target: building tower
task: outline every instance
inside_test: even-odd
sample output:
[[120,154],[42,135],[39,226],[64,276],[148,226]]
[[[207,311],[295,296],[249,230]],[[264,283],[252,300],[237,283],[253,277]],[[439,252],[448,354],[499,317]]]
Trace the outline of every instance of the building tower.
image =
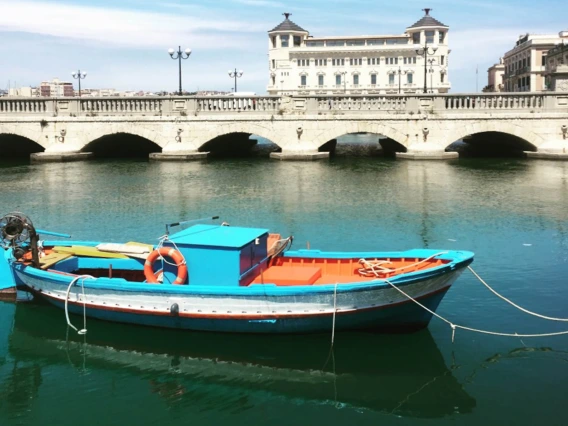
[[[448,48],[448,35],[449,27],[432,17],[430,14],[431,9],[427,8],[422,10],[426,13],[421,19],[411,26],[406,29],[406,33],[411,37],[411,43],[422,52],[427,47],[430,53],[432,50],[437,49],[433,55],[422,56],[418,55],[419,66],[417,72],[416,81],[420,83],[424,81],[424,74],[426,71],[426,79],[428,91],[436,93],[447,93],[450,87],[447,76],[448,62],[448,56],[450,52]],[[427,63],[424,64],[425,59]]]
[[291,74],[290,53],[290,49],[298,48],[305,45],[305,41],[309,34],[309,32],[303,29],[289,19],[290,13],[284,13],[285,20],[269,32],[269,61],[270,77],[268,89],[270,93],[278,92],[283,93],[297,89],[294,84],[295,80]]

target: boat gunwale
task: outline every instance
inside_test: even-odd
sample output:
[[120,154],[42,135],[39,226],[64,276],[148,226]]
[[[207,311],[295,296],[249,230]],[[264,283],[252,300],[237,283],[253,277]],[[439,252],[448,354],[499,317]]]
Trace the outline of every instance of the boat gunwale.
[[[243,297],[252,296],[303,296],[311,294],[347,293],[365,291],[390,287],[385,278],[349,283],[308,285],[278,286],[272,283],[254,284],[241,286],[168,285],[129,281],[122,278],[112,278],[100,277],[93,280],[88,278],[76,284],[90,289],[115,291],[127,293],[148,293],[184,296],[191,295]],[[466,251],[448,251],[438,257],[451,262],[430,268],[401,274],[388,278],[389,282],[400,287],[414,284],[467,266],[473,261],[474,253]],[[344,258],[367,257],[371,258],[396,257],[427,257],[440,251],[425,249],[415,249],[403,252],[322,252],[318,250],[301,250],[296,252],[286,253],[284,257],[304,257],[308,254],[315,255],[310,257],[322,258],[342,254]],[[55,284],[68,286],[72,280],[77,278],[81,274],[63,274],[47,270],[43,270],[19,263],[13,263],[14,267],[20,272],[28,276],[41,280],[48,280]]]

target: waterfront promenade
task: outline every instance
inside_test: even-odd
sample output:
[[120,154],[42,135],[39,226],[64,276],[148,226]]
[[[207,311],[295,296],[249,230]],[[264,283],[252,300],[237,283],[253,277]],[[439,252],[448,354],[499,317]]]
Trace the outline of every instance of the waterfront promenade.
[[157,160],[182,160],[203,159],[214,144],[248,139],[250,135],[257,135],[274,142],[282,151],[271,154],[274,159],[307,160],[327,158],[330,144],[343,135],[361,132],[377,134],[387,138],[396,148],[398,158],[415,159],[449,159],[458,157],[457,152],[446,152],[448,145],[470,136],[503,135],[519,150],[525,151],[531,157],[568,160],[568,95],[561,93],[508,93],[504,94],[456,94],[327,96],[163,97],[101,98],[0,98],[0,135],[15,135],[31,141],[34,148],[32,161],[66,161],[89,158],[91,148],[102,138],[118,134],[135,135],[156,146],[149,158]]

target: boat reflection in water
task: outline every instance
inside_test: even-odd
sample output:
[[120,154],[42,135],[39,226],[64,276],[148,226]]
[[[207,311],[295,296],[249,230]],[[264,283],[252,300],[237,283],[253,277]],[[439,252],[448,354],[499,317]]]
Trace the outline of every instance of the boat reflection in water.
[[83,337],[70,332],[68,340],[64,317],[61,312],[36,303],[17,306],[9,350],[17,365],[46,369],[54,365],[71,362],[79,370],[85,369],[92,375],[116,372],[139,378],[148,383],[149,389],[165,398],[167,404],[200,404],[202,410],[241,410],[276,399],[293,404],[319,404],[405,416],[434,418],[452,414],[471,412],[476,404],[448,369],[433,339],[427,330],[409,335],[378,335],[366,333],[344,333],[337,335],[332,357],[330,350],[331,335],[290,336],[262,336],[204,333],[157,329],[87,320],[88,335]]

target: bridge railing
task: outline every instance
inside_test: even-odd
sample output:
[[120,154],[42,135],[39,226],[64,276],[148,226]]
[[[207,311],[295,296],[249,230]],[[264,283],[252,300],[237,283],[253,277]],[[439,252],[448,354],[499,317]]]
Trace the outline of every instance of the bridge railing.
[[370,111],[391,110],[404,111],[407,107],[409,100],[412,101],[408,96],[381,96],[373,95],[371,96],[318,96],[315,100],[317,103],[317,108],[318,112],[327,111]]
[[226,97],[228,96],[212,97],[196,97],[196,112],[210,113],[245,112],[268,112],[275,113],[279,112],[281,103],[281,97],[277,96],[261,96],[239,97]]
[[161,116],[255,114],[285,115],[291,113],[326,115],[333,114],[385,112],[397,114],[436,113],[446,114],[485,113],[494,113],[498,111],[537,112],[568,112],[568,95],[561,92],[544,93],[421,94],[403,95],[372,95],[258,96],[233,97],[229,96],[173,97],[126,97],[82,98],[0,98],[0,117],[36,115],[51,116]]
[[547,95],[541,94],[534,94],[497,94],[445,95],[439,95],[434,98],[434,109],[446,111],[465,110],[485,111],[490,110],[523,110],[527,109],[534,110],[539,110],[545,108]]
[[104,114],[108,113],[115,114],[139,113],[158,114],[162,111],[162,99],[152,98],[109,98],[89,99],[79,99],[79,112],[87,114]]
[[4,115],[13,114],[46,114],[50,100],[46,99],[30,98],[21,99],[15,98],[0,98],[0,114]]

